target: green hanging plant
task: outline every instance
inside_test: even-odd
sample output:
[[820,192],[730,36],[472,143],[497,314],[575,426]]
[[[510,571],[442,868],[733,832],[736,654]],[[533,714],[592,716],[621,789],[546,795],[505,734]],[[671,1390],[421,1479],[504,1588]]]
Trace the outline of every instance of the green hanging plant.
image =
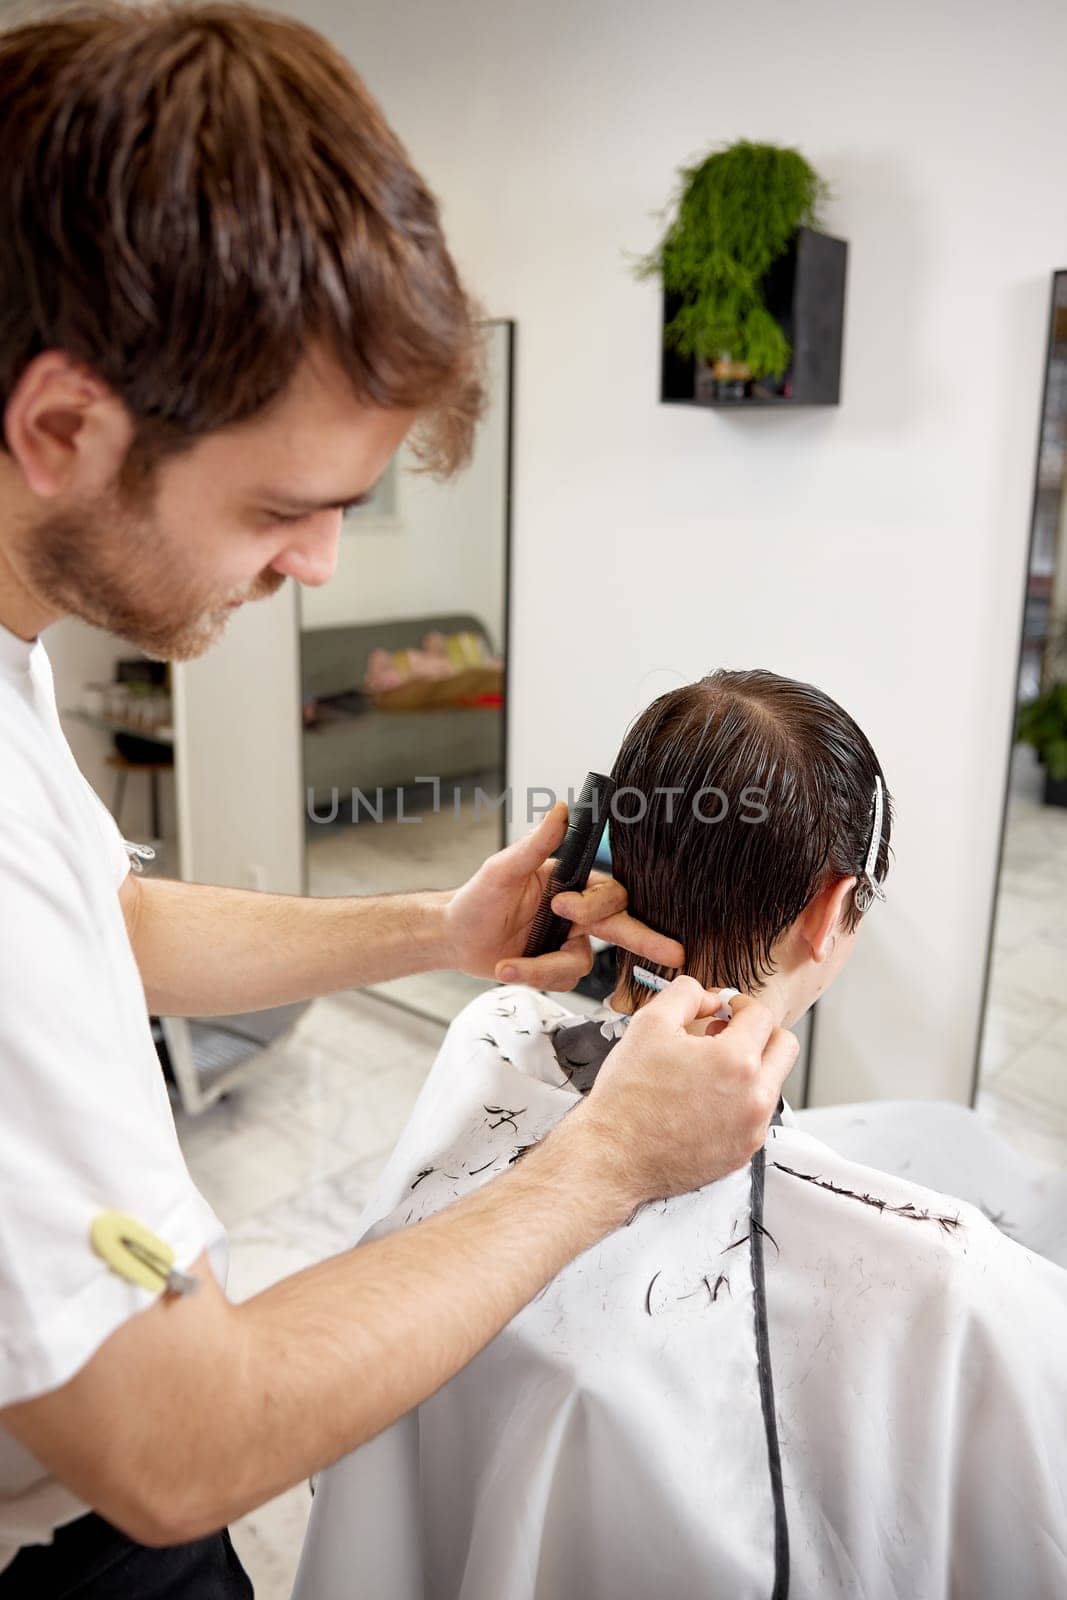
[[1054,682],[1035,698],[1020,707],[1017,717],[1016,736],[1018,740],[1033,746],[1045,766],[1049,777],[1056,783],[1067,781],[1067,682]]
[[829,193],[824,183],[797,150],[742,141],[708,155],[697,165],[680,169],[681,185],[675,215],[657,248],[637,264],[639,277],[659,276],[668,295],[681,297],[682,305],[664,331],[664,340],[682,355],[741,366],[753,377],[781,377],[790,365],[791,349],[787,337],[764,303],[761,283],[772,263],[787,250],[800,225],[817,226],[818,209]]

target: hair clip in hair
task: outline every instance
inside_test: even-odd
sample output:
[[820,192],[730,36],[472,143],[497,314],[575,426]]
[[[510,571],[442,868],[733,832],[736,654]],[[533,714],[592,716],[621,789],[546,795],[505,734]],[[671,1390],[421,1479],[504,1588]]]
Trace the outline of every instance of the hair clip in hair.
[[876,898],[884,901],[886,897],[880,886],[864,877],[858,882],[854,891],[854,903],[857,910],[860,914],[866,913]]
[[853,893],[855,907],[860,914],[864,914],[877,898],[884,902],[886,898],[885,892],[874,876],[881,841],[884,809],[882,782],[876,775],[874,797],[874,819],[871,838],[864,867]]

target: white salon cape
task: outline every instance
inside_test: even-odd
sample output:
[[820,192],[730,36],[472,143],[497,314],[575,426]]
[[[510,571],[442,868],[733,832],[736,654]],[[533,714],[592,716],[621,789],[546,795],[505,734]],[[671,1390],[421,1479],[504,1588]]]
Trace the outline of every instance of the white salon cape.
[[[977,1207],[846,1159],[792,1123],[790,1112],[747,1168],[692,1195],[654,1204],[567,1267],[468,1367],[410,1415],[319,1477],[294,1600],[757,1600],[935,1600],[1051,1600],[1067,1591],[1067,1272],[1005,1236]],[[530,990],[498,989],[474,1001],[454,1023],[363,1221],[374,1237],[401,1229],[489,1181],[575,1105],[591,1029]]]

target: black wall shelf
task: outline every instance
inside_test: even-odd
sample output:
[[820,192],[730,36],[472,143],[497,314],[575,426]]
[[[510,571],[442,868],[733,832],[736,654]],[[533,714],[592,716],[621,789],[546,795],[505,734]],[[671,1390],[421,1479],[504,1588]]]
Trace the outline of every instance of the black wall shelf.
[[[740,383],[724,383],[714,378],[709,365],[663,347],[660,399],[666,403],[695,405],[716,409],[750,409],[775,406],[835,405],[839,403],[848,242],[801,227],[792,248],[773,264],[763,284],[768,311],[780,323],[793,349],[792,365],[782,379],[767,378]],[[679,305],[677,297],[664,295],[663,327],[672,319]]]

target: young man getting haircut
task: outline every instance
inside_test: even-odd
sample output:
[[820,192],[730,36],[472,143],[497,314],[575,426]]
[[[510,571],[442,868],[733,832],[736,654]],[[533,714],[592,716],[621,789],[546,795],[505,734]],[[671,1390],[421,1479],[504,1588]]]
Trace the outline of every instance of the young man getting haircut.
[[[395,1600],[686,1599],[777,1600],[1042,1600],[1067,1591],[1067,1523],[1062,1490],[1067,1459],[1067,1272],[1007,1239],[977,1207],[848,1160],[804,1131],[785,1106],[747,1169],[685,1196],[661,1196],[557,1276],[458,1377],[386,1433],[320,1478],[295,1600],[336,1600],[377,1592]],[[842,972],[888,871],[892,810],[881,767],[863,731],[827,694],[767,671],[720,672],[660,696],[628,729],[612,773],[627,800],[609,822],[613,864],[639,913],[685,943],[688,970],[703,984],[759,995],[779,1025],[793,1024]],[[656,1004],[628,952],[619,953],[619,985],[603,1018],[579,1019],[545,997],[513,987],[477,998],[455,1021],[363,1220],[375,1239],[393,1238],[532,1157],[614,1078],[622,1052],[650,1023]],[[722,1024],[693,1021],[693,1035]]]

